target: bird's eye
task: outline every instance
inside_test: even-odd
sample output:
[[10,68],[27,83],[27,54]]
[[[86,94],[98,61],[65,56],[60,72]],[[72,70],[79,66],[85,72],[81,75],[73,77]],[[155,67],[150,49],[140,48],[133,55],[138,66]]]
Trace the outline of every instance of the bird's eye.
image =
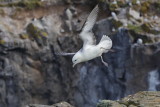
[[74,61],[78,61],[76,60],[78,59],[74,60]]

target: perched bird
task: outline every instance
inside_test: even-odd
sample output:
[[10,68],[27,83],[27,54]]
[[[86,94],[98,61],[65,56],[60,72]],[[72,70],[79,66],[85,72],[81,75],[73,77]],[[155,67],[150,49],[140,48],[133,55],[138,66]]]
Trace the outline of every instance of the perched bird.
[[73,64],[73,68],[76,64],[83,62],[93,59],[97,57],[101,57],[102,64],[103,62],[104,64],[104,65],[108,66],[108,64],[107,63],[103,61],[102,54],[105,53],[106,53],[111,49],[112,45],[112,41],[108,36],[104,35],[102,37],[99,43],[96,46],[96,41],[93,33],[92,30],[93,27],[96,22],[97,17],[99,9],[98,4],[92,11],[88,17],[82,30],[80,34],[81,35],[79,35],[83,42],[83,47],[74,55],[72,59]]
[[66,24],[69,29],[70,32],[74,31],[73,30],[73,17],[77,15],[77,11],[75,7],[71,6],[72,7],[67,8],[64,13],[64,17],[66,18],[65,21]]
[[140,38],[138,38],[137,43],[138,44],[140,45],[143,44],[143,40]]
[[115,12],[111,12],[111,14],[114,20],[118,21],[119,20]]
[[79,35],[80,39],[81,38],[83,42],[83,47],[76,53],[55,53],[58,55],[65,55],[63,56],[70,55],[74,55],[72,59],[73,64],[73,68],[76,64],[83,62],[88,61],[97,57],[101,57],[101,60],[104,65],[108,67],[108,64],[103,60],[102,55],[104,53],[108,53],[106,52],[111,51],[112,44],[112,40],[108,37],[109,36],[103,35],[99,43],[97,44],[96,45],[96,40],[94,35],[92,31],[92,29],[94,25],[96,22],[97,17],[99,9],[98,4],[92,11],[89,15],[80,34]]

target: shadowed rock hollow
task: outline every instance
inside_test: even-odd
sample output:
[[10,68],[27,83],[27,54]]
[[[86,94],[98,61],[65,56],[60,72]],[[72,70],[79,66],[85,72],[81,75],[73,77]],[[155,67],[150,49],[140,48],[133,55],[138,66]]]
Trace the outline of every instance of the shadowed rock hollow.
[[[98,40],[100,39],[103,34],[109,35],[113,41],[113,48],[116,52],[104,54],[104,60],[108,62],[109,66],[108,68],[104,66],[99,58],[77,65],[75,68],[72,68],[71,56],[56,56],[54,52],[76,52],[82,47],[82,41],[78,38],[78,34],[87,16],[92,8],[82,4],[87,2],[81,2],[74,5],[64,5],[60,4],[43,6],[38,8],[31,8],[31,10],[27,10],[21,7],[1,7],[1,11],[5,14],[1,14],[0,19],[1,20],[0,25],[0,107],[23,107],[29,104],[45,104],[50,105],[62,101],[66,101],[77,107],[94,107],[99,100],[104,99],[116,100],[130,94],[145,90],[151,90],[155,91],[160,90],[159,78],[160,66],[160,45],[157,33],[153,38],[149,31],[146,35],[143,31],[138,32],[135,26],[129,26],[130,29],[124,27],[120,26],[117,27],[117,22],[115,22],[113,18],[109,16],[111,9],[107,10],[107,5],[103,5],[104,14],[100,13],[99,17],[100,17],[94,28],[94,32]],[[68,17],[65,9],[71,9],[72,16]],[[143,39],[144,43],[140,44],[136,43],[139,38]]]

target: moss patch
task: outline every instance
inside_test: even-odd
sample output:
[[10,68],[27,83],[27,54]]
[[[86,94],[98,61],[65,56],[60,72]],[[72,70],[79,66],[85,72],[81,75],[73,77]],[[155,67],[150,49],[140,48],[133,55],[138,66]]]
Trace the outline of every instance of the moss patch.
[[47,37],[49,35],[44,31],[42,31],[41,34],[43,37]]
[[136,33],[142,33],[143,31],[143,29],[139,26],[129,24],[127,27],[128,29],[134,31]]
[[25,33],[24,34],[20,34],[20,38],[23,39],[28,39],[29,37],[29,35]]
[[27,27],[27,31],[31,38],[35,38],[42,39],[43,37],[47,37],[48,36],[47,32],[44,31],[35,26],[31,23],[31,25],[30,23]]
[[136,31],[130,30],[129,31],[130,37],[133,43],[134,41],[134,43],[137,42],[137,41],[140,37],[143,41],[143,43],[153,43],[152,39],[149,37],[145,35],[134,32]]
[[42,6],[42,2],[41,2],[38,0],[32,0],[34,1],[29,0],[29,1],[22,2],[18,2],[17,5],[17,6],[26,8],[27,9],[34,9]]
[[41,36],[39,34],[39,29],[35,26],[33,24],[29,24],[27,27],[27,32],[29,33],[30,37],[37,38],[41,38]]
[[124,2],[126,1],[121,0],[119,1],[117,1],[118,6],[121,7],[126,7],[128,5]]
[[0,45],[2,45],[6,43],[4,40],[0,39]]
[[31,9],[29,10],[34,9],[40,7],[44,6],[43,5],[43,3],[39,0],[26,0],[28,1],[23,1],[11,3],[5,4],[0,4],[0,7],[19,7],[27,9]]
[[115,10],[119,7],[117,6],[119,5],[115,4],[110,3],[109,6],[110,11],[117,11]]
[[113,25],[116,29],[122,26],[123,25],[122,22],[114,20],[111,21]]
[[141,27],[143,30],[145,32],[153,34],[159,34],[160,32],[160,31],[159,31],[152,29],[150,24],[149,23],[145,23],[141,25]]
[[132,0],[132,4],[135,5],[137,4],[137,0]]
[[159,31],[152,29],[151,25],[149,24],[151,23],[144,23],[144,24],[137,26],[139,25],[132,25],[130,23],[127,27],[128,29],[134,31],[136,33],[145,33],[156,34],[154,35],[160,34],[160,31]]
[[144,14],[148,12],[151,4],[149,1],[146,1],[141,4],[140,12]]

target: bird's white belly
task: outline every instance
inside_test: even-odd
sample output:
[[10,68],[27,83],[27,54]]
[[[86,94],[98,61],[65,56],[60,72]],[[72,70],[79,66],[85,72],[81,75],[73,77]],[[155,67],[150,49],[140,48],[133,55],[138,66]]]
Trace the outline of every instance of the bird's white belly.
[[93,47],[91,47],[89,48],[84,50],[84,54],[83,54],[85,59],[87,60],[85,61],[93,59],[97,57],[101,56],[102,53],[101,50],[96,47],[91,48]]

